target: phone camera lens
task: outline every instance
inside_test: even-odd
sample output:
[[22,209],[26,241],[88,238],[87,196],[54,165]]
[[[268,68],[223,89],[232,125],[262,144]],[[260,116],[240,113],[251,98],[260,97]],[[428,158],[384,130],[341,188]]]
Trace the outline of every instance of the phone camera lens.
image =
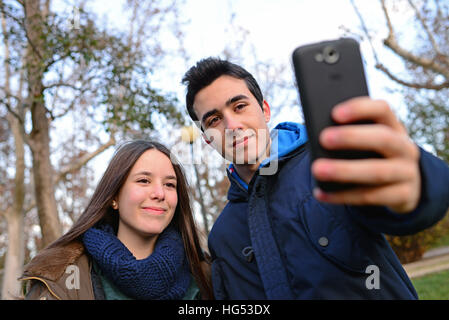
[[331,64],[336,63],[339,59],[340,54],[339,53],[336,49],[330,46],[328,46],[323,49],[323,57],[325,62]]

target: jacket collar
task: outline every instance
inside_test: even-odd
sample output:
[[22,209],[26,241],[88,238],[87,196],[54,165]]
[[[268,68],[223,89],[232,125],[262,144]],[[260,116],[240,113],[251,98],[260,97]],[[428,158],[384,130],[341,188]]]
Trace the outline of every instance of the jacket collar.
[[[301,148],[308,140],[305,126],[301,124],[292,122],[281,122],[270,132],[271,141],[270,156],[262,162],[259,168],[268,166],[271,162],[276,161],[279,163],[283,162],[293,157],[303,149]],[[239,200],[243,200],[247,198],[248,194],[249,185],[244,182],[239,176],[235,169],[234,165],[232,163],[227,169],[228,179],[229,177],[231,184],[228,193],[228,200],[234,201]],[[254,175],[253,180],[258,174],[259,169]]]
[[75,263],[84,252],[84,247],[82,243],[78,241],[74,241],[65,246],[61,247],[47,248],[43,250],[30,261],[25,267],[22,277],[41,277],[53,281],[57,281],[64,273],[68,266]]

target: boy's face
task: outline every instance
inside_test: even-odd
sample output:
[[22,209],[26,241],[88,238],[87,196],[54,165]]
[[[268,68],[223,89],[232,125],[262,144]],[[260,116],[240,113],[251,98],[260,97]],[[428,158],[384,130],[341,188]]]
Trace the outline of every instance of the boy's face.
[[205,139],[211,142],[211,144],[223,157],[237,165],[255,164],[261,161],[265,155],[270,142],[269,132],[267,124],[270,119],[270,110],[268,105],[264,100],[263,107],[263,111],[256,99],[249,90],[244,80],[238,79],[227,75],[223,75],[218,78],[209,85],[198,92],[195,97],[193,107],[204,131]]

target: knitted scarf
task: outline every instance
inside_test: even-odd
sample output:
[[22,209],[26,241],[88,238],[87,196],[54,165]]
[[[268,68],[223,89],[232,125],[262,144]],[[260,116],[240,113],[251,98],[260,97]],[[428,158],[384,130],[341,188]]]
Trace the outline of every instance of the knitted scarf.
[[111,280],[124,294],[135,299],[159,300],[182,299],[190,285],[190,272],[181,236],[174,228],[170,227],[163,231],[159,236],[152,254],[145,259],[137,260],[121,241],[115,235],[112,227],[108,224],[104,224],[88,229],[83,235],[82,240],[88,252],[97,263],[107,278]]

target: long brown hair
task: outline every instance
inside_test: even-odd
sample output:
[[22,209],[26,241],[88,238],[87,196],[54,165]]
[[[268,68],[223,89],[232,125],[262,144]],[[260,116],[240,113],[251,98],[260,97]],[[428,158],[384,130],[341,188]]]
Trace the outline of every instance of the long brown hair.
[[163,145],[153,141],[137,140],[125,143],[118,148],[108,166],[86,208],[68,232],[51,244],[48,248],[62,247],[80,238],[84,232],[98,223],[110,223],[116,232],[118,228],[119,217],[112,207],[112,201],[118,194],[134,164],[146,150],[155,149],[163,153],[170,159],[177,178],[178,203],[171,223],[181,234],[192,274],[199,287],[202,299],[213,299],[212,288],[207,257],[201,248],[195,221],[193,217],[187,183],[183,169],[168,149]]

